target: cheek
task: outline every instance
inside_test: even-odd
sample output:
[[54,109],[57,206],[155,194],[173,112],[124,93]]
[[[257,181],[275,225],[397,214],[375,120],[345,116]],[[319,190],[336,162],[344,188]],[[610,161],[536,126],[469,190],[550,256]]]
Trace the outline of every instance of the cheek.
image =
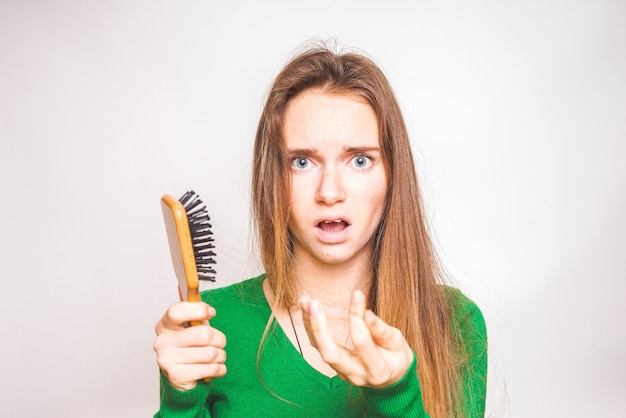
[[383,180],[374,184],[370,184],[366,191],[366,195],[368,196],[367,204],[370,209],[370,216],[373,222],[377,226],[381,220],[384,210],[386,202],[387,189],[387,185],[386,180]]
[[385,190],[381,190],[381,192],[373,199],[372,204],[373,209],[372,212],[372,217],[376,219],[376,224],[380,223],[384,210],[386,198],[385,197]]
[[372,197],[372,201],[377,203],[381,207],[383,207],[385,203],[389,187],[386,173],[382,168],[381,171],[377,177],[370,182],[370,192]]
[[290,209],[289,220],[288,225],[291,230],[297,228],[302,219],[305,214],[307,208],[306,199],[304,195],[300,189],[296,188],[297,189],[292,188],[290,199]]

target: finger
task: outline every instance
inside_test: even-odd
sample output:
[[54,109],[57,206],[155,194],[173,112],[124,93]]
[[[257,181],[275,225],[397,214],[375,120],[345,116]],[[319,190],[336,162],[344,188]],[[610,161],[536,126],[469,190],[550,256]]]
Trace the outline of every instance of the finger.
[[350,314],[349,316],[351,340],[354,347],[354,353],[367,373],[371,375],[376,375],[380,376],[382,371],[387,368],[388,363],[381,356],[379,349],[374,341],[370,330],[365,321],[365,298],[361,291],[354,291],[350,306]]
[[181,350],[181,357],[179,361],[180,364],[209,364],[218,363],[225,364],[227,355],[225,350],[211,346],[209,347],[194,347],[186,348]]
[[384,321],[370,310],[366,310],[364,317],[364,321],[369,331],[374,343],[384,348],[391,349],[401,346],[405,340],[400,331],[384,322]]
[[206,321],[215,316],[215,309],[207,304],[202,302],[180,302],[170,306],[157,325],[156,330],[158,335],[162,329],[177,329],[184,328],[186,323],[192,321]]
[[395,353],[394,355],[395,361],[390,361],[390,381],[396,381],[401,378],[405,374],[413,360],[413,352],[400,330],[387,324],[370,310],[365,312],[365,321],[371,333],[374,343],[391,354]]
[[199,380],[203,380],[208,383],[213,378],[223,377],[227,372],[227,367],[221,363],[213,363],[211,364],[178,364],[176,367],[164,372],[170,383],[176,388],[180,390],[187,391],[194,388]]
[[176,340],[174,345],[180,347],[207,347],[211,346],[223,349],[226,344],[226,338],[223,333],[207,324],[184,329],[177,333],[176,334]]
[[365,298],[363,294],[360,290],[355,290],[352,295],[350,306],[350,313],[361,317],[363,316],[366,308]]
[[202,378],[206,382],[210,381],[208,379],[222,377],[227,373],[227,368],[225,364],[219,363],[214,363],[205,365],[201,368],[202,374],[198,379]]
[[157,364],[174,386],[182,390],[188,390],[195,386],[197,380],[202,379],[209,382],[210,378],[223,376],[226,372],[225,361],[226,363],[226,350],[211,346],[207,347],[179,347],[168,345],[161,347],[155,343],[155,350],[157,353]]
[[358,350],[364,350],[372,348],[375,348],[370,331],[366,324],[364,319],[365,311],[365,298],[362,292],[357,290],[358,291],[353,292],[349,310],[349,320],[351,336],[351,340],[355,349]]
[[[203,379],[207,382],[209,382],[211,378],[223,377],[227,371],[226,365],[221,363],[212,363],[210,364],[179,364],[174,371],[175,372],[168,375],[168,379],[175,373],[177,380],[179,376],[187,376],[184,380],[190,383],[198,381]],[[183,379],[179,380],[183,382]]]
[[215,315],[215,310],[207,304],[202,302],[180,302],[170,306],[163,316],[162,321],[164,328],[173,329],[184,327],[187,322],[194,321],[205,321],[211,318]]
[[339,361],[340,353],[340,348],[335,342],[332,334],[329,329],[324,311],[320,303],[315,300],[310,301],[305,299],[301,301],[301,306],[304,325],[311,343],[320,353],[323,359],[331,366]]

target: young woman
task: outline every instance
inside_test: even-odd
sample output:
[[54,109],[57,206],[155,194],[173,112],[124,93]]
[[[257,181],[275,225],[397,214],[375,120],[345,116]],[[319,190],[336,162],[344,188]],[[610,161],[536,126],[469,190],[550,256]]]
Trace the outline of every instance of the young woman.
[[[203,294],[204,303],[179,303],[170,307],[156,326],[157,338],[154,345],[161,373],[161,407],[157,417],[239,417],[262,416],[307,417],[326,416],[349,417],[476,417],[484,415],[487,363],[486,329],[480,309],[457,290],[440,284],[442,279],[426,226],[409,140],[397,101],[384,75],[370,59],[354,53],[338,54],[324,47],[313,47],[292,59],[274,81],[259,122],[254,151],[252,200],[265,275]],[[205,325],[186,328],[185,322],[203,320]]]

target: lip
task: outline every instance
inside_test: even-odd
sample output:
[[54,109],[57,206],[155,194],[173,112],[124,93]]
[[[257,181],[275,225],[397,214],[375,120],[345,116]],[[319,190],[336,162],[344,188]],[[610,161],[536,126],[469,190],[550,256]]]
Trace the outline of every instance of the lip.
[[[316,235],[320,241],[326,244],[337,244],[342,242],[346,240],[349,234],[351,226],[350,220],[345,217],[340,215],[338,216],[326,216],[322,218],[316,219],[313,228]],[[340,221],[346,224],[346,227],[338,231],[329,231],[321,229],[318,225],[325,222],[334,222],[336,221]]]

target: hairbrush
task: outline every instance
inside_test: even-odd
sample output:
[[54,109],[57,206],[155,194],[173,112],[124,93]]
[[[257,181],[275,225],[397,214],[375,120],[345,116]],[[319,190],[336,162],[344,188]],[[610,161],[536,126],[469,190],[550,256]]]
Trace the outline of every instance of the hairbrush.
[[216,263],[215,259],[213,234],[208,213],[202,201],[194,191],[188,191],[178,200],[170,195],[164,195],[161,200],[161,204],[169,245],[171,257],[178,283],[181,300],[193,302],[201,301],[200,290],[200,281],[209,281],[214,282],[216,272],[212,266]]

